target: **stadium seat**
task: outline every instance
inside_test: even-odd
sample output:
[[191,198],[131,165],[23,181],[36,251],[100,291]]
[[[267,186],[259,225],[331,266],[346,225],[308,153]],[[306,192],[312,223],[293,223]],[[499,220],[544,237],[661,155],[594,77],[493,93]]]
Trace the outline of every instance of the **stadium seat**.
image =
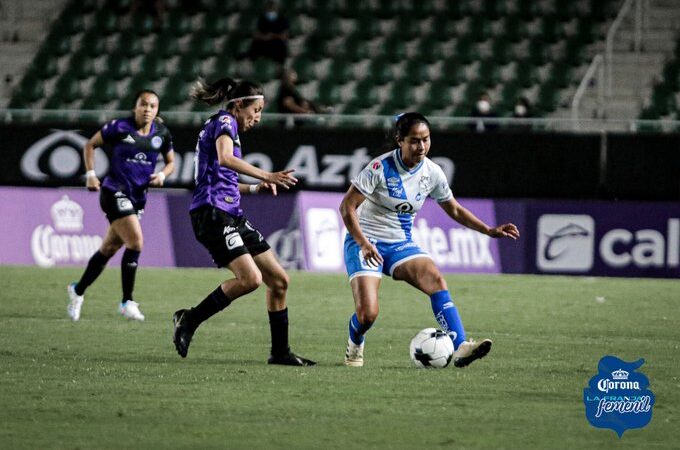
[[82,96],[78,81],[75,76],[74,76],[69,73],[65,73],[60,77],[55,86],[54,94],[49,98],[45,104],[45,109],[60,109],[64,108],[66,104],[69,104],[81,98]]
[[218,51],[212,38],[205,33],[201,32],[193,34],[188,46],[188,52],[195,57],[203,59],[217,55]]
[[141,37],[147,36],[155,32],[155,24],[154,19],[151,15],[143,13],[138,13],[134,15],[133,14],[130,30],[133,33]]
[[206,13],[204,17],[203,27],[203,31],[209,36],[213,38],[217,38],[226,35],[229,31],[229,27],[228,18],[224,15],[220,14],[216,14]]
[[550,113],[555,111],[558,105],[558,87],[550,82],[547,82],[542,84],[540,89],[536,106],[538,110],[544,113]]
[[327,79],[320,83],[318,90],[318,94],[317,99],[319,104],[332,107],[337,106],[341,103],[341,96],[339,84],[332,80]]
[[106,53],[106,40],[105,36],[98,32],[97,28],[91,28],[83,34],[81,41],[81,51],[86,53],[90,58],[95,58]]
[[107,56],[104,63],[105,65],[105,71],[103,75],[117,81],[121,80],[131,75],[130,60],[123,54],[112,53]]
[[165,66],[164,61],[157,56],[152,54],[148,54],[142,61],[140,66],[140,70],[144,75],[147,80],[152,81],[156,81],[160,79],[166,75],[166,70]]
[[114,48],[114,52],[127,57],[132,58],[144,54],[144,49],[140,37],[127,31],[120,33]]
[[95,29],[100,33],[105,35],[109,35],[115,32],[118,28],[118,20],[117,15],[105,8],[99,9],[95,15]]
[[203,75],[201,72],[201,61],[193,58],[191,55],[184,55],[180,60],[178,68],[178,72],[180,73],[184,80],[189,81],[195,81],[198,77]]
[[103,77],[98,77],[92,86],[88,97],[85,102],[89,105],[92,105],[92,108],[87,108],[90,109],[101,108],[103,105],[108,103],[118,97],[118,95],[115,82],[109,78]]
[[72,54],[69,66],[72,74],[79,80],[83,80],[91,76],[95,75],[94,63],[92,58],[83,51]]
[[162,27],[163,31],[173,34],[175,36],[180,37],[187,34],[191,31],[191,24],[190,17],[180,10],[173,10],[168,13],[166,18],[163,22],[163,26]]

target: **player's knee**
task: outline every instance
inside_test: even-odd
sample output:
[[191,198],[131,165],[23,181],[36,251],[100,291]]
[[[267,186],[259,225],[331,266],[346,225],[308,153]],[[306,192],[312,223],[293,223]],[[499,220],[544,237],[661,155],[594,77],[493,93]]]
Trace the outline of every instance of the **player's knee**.
[[262,283],[262,273],[258,270],[256,271],[250,272],[238,278],[238,280],[241,285],[243,291],[247,292],[251,292],[257,289]]
[[434,290],[435,288],[435,292],[448,289],[447,286],[446,282],[442,275],[438,272],[437,272],[433,274],[432,275],[432,286]]
[[289,276],[285,272],[273,278],[270,282],[268,287],[274,292],[279,293],[283,293],[287,292],[289,284]]
[[111,257],[121,248],[121,244],[103,243],[99,251],[103,255],[110,258]]
[[128,246],[126,244],[126,248],[140,252],[142,251],[143,247],[143,239],[140,235],[138,238],[132,239]]
[[376,320],[378,316],[379,311],[377,309],[367,308],[364,309],[360,308],[356,312],[358,321],[364,326],[369,326],[373,324]]

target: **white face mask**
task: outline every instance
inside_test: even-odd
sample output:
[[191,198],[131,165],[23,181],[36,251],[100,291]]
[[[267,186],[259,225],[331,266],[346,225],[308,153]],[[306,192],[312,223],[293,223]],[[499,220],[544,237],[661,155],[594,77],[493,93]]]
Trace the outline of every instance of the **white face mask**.
[[477,108],[479,112],[485,114],[489,112],[490,110],[490,103],[485,100],[481,100],[477,102]]
[[278,15],[279,14],[275,11],[267,11],[265,14],[267,19],[270,21],[274,21],[277,19]]
[[522,116],[526,115],[527,111],[527,109],[524,105],[520,104],[519,104],[515,106],[515,114],[518,116]]

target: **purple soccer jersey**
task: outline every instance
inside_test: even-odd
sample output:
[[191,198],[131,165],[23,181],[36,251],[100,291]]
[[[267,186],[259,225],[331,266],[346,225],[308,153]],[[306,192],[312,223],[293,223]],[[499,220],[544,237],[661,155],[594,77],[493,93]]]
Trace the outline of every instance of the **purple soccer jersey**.
[[242,158],[241,145],[238,133],[238,124],[234,116],[222,110],[207,120],[199,135],[196,149],[195,164],[195,187],[190,209],[192,211],[203,205],[210,205],[223,211],[235,217],[243,217],[243,211],[240,207],[240,194],[238,188],[238,173],[230,168],[220,166],[217,155],[216,140],[223,134],[229,135],[233,142],[233,155],[238,158]]
[[112,120],[104,125],[101,130],[105,150],[110,154],[110,169],[102,183],[103,187],[114,192],[118,191],[123,192],[133,203],[144,203],[151,175],[154,171],[159,153],[166,154],[173,149],[172,137],[168,129],[163,124],[153,121],[149,135],[145,136],[138,134],[134,118],[128,118]]

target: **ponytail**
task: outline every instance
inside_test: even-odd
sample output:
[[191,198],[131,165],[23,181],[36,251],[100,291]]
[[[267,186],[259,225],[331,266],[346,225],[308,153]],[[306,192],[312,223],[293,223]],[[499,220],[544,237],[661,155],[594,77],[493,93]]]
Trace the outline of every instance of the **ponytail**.
[[231,100],[243,100],[243,106],[247,106],[253,101],[258,98],[263,98],[263,89],[259,84],[248,81],[237,81],[230,78],[226,77],[209,84],[202,78],[195,82],[190,91],[190,97],[203,102],[211,106],[225,103],[229,104]]

